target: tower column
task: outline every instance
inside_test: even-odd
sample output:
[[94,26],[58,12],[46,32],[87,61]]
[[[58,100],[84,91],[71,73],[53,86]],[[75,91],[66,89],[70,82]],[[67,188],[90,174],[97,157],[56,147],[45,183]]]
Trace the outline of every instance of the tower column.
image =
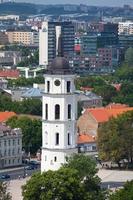
[[42,128],[42,154],[41,171],[56,170],[60,168],[62,164],[66,163],[66,157],[67,157],[77,152],[76,144],[77,140],[76,129],[77,107],[77,102],[76,98],[74,82],[75,76],[71,71],[68,63],[66,59],[59,57],[55,59],[45,75],[45,91],[43,95],[43,105]]

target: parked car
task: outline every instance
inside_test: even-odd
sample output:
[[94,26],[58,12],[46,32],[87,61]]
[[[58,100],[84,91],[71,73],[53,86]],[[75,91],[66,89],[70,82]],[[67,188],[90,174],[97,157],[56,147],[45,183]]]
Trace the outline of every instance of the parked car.
[[10,177],[10,175],[8,174],[4,174],[0,176],[0,179],[9,179]]
[[32,170],[36,169],[36,167],[32,165],[28,166],[26,166],[25,169],[28,170]]

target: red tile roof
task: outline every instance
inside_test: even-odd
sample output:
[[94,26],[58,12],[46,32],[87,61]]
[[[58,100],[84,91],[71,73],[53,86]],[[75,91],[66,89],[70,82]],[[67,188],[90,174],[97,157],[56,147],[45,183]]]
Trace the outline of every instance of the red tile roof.
[[79,134],[78,139],[78,143],[77,141],[78,144],[87,143],[91,143],[96,141],[95,136],[94,136],[87,134]]
[[15,112],[10,112],[4,111],[6,112],[0,112],[0,122],[5,122],[10,118],[17,115],[16,114]]
[[112,86],[114,86],[117,91],[120,91],[121,89],[121,84],[112,84]]
[[117,117],[119,115],[124,113],[125,112],[133,110],[133,107],[129,107],[125,105],[119,104],[111,104],[106,107],[98,108],[94,108],[88,109],[84,112],[86,113],[90,113],[95,119],[98,123],[106,122],[107,121],[112,117]]
[[5,69],[7,70],[0,70],[0,77],[9,78],[19,78],[20,72],[19,74],[19,70]]

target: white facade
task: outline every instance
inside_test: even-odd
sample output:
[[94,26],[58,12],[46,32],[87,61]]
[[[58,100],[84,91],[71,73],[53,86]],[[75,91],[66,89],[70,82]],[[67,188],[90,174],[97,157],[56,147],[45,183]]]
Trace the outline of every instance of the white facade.
[[121,34],[125,34],[132,35],[133,33],[133,22],[131,21],[128,21],[124,22],[119,22],[118,27],[118,33]]
[[43,139],[42,146],[42,154],[41,171],[56,170],[60,168],[62,164],[66,162],[66,157],[71,155],[77,152],[76,145],[77,138],[76,131],[77,106],[77,101],[75,93],[75,88],[74,83],[75,75],[56,75],[46,74],[45,77],[45,92],[43,96],[43,106],[42,129],[42,135]]
[[10,167],[17,166],[21,165],[22,163],[22,133],[20,128],[12,129],[11,128],[6,126],[7,125],[0,125],[0,168]]
[[39,32],[39,65],[44,65],[44,66],[48,65],[48,21],[47,23],[46,21],[42,23],[42,28]]

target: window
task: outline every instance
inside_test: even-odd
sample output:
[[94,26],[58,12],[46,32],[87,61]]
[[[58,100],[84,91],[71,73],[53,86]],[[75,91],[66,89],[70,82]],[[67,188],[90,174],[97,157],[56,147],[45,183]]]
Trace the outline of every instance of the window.
[[45,104],[45,118],[47,121],[48,117],[48,104]]
[[71,82],[69,81],[67,81],[67,93],[71,92],[70,91],[71,86]]
[[48,133],[49,132],[45,131],[45,143],[47,146],[48,142]]
[[71,119],[71,104],[68,104],[68,119]]
[[18,138],[18,145],[20,145],[20,140]]
[[47,92],[51,91],[50,90],[50,81],[47,81]]
[[47,156],[45,154],[45,161],[47,161]]
[[12,155],[14,155],[15,151],[14,153],[14,148],[12,151]]
[[10,148],[8,151],[8,155],[10,156]]
[[70,145],[71,144],[70,139],[70,133],[68,133],[68,145]]
[[57,104],[55,106],[55,119],[60,119],[60,106],[61,105]]
[[92,151],[96,151],[96,146],[92,146]]
[[57,157],[55,155],[54,160],[55,163],[57,161]]
[[55,138],[55,145],[59,145],[59,133],[56,133]]
[[15,145],[15,140],[13,138],[13,145]]
[[6,139],[4,142],[4,146],[6,146]]

